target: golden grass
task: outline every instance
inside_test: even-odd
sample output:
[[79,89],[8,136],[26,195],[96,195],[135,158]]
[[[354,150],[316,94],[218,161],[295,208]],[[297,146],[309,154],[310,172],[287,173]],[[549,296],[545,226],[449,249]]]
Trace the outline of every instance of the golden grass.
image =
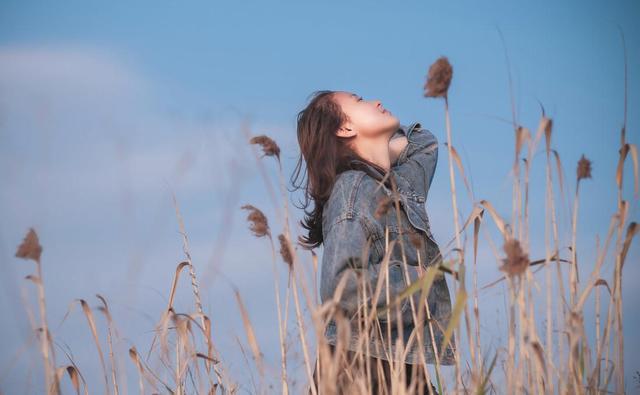
[[[401,320],[398,306],[408,300],[417,328],[409,340],[422,346],[428,341],[436,352],[435,377],[431,377],[424,354],[408,378],[403,364],[390,360],[390,394],[434,393],[428,383],[433,381],[439,394],[526,393],[598,394],[624,391],[623,324],[621,284],[622,272],[633,239],[640,229],[636,223],[629,220],[629,202],[622,197],[625,161],[631,155],[634,184],[634,201],[638,199],[639,178],[637,145],[627,142],[623,124],[615,182],[619,198],[605,238],[587,278],[581,282],[578,268],[587,269],[586,260],[578,264],[579,183],[591,177],[591,163],[583,156],[577,164],[569,257],[563,258],[559,233],[554,182],[563,190],[562,162],[552,143],[553,121],[543,113],[534,136],[514,119],[513,195],[510,222],[501,216],[492,203],[484,199],[476,200],[453,142],[448,103],[448,90],[453,71],[446,58],[441,58],[428,72],[440,80],[425,84],[425,97],[444,98],[449,172],[455,235],[440,247],[447,258],[441,266],[429,266],[418,279],[396,297],[389,295],[388,276],[390,253],[397,241],[386,238],[386,253],[380,265],[381,275],[376,284],[367,284],[362,275],[359,297],[368,301],[358,312],[361,335],[351,358],[346,359],[350,328],[338,305],[347,277],[341,279],[333,299],[321,304],[317,299],[317,256],[311,252],[314,287],[307,285],[308,277],[297,248],[291,242],[288,201],[277,142],[266,136],[251,137],[247,126],[243,129],[251,145],[262,145],[263,157],[253,150],[269,192],[276,203],[275,191],[262,160],[266,156],[277,158],[281,197],[285,204],[276,211],[286,225],[278,235],[280,264],[266,215],[248,203],[240,208],[249,210],[250,231],[258,238],[267,236],[271,247],[279,328],[280,368],[278,389],[268,389],[267,369],[249,314],[238,291],[234,291],[249,347],[260,378],[253,384],[255,393],[289,393],[287,334],[291,295],[293,299],[297,336],[303,353],[306,390],[309,394],[372,393],[371,381],[383,371],[368,358],[370,336],[381,334],[380,318]],[[177,264],[166,309],[161,312],[148,353],[143,357],[133,345],[128,351],[130,361],[138,373],[138,392],[237,394],[238,385],[229,374],[211,336],[211,319],[203,313],[200,292],[184,226],[174,195],[174,202],[186,260]],[[57,364],[47,318],[40,246],[36,232],[30,229],[15,256],[36,262],[36,273],[26,277],[36,285],[40,321],[32,328],[39,336],[46,392],[56,394],[61,393],[61,380],[65,373],[74,392],[119,394],[126,373],[117,367],[118,356],[113,344],[117,332],[106,298],[97,294],[107,324],[106,339],[101,338],[89,302],[79,299],[97,350],[104,383],[87,383],[80,368],[64,349],[71,365]],[[483,306],[478,297],[477,270],[480,231],[497,230],[505,255],[499,253],[490,236],[486,239],[504,276],[484,289],[504,280],[508,287],[508,337],[505,343],[483,357],[479,324]],[[536,147],[545,136],[545,251],[529,251],[529,176]],[[411,296],[419,291],[423,302],[437,276],[450,275],[455,302],[442,344],[435,343],[433,320],[427,302],[417,307]],[[194,313],[176,313],[173,304],[182,270],[188,269],[194,300]],[[541,302],[532,292],[539,287],[534,275],[544,268],[546,305],[544,335],[538,329],[533,307]],[[449,389],[439,362],[454,335],[457,340],[455,374]],[[466,220],[460,224],[456,186],[456,167],[472,203]],[[322,332],[331,318],[337,320],[339,340],[332,354]],[[586,322],[583,311],[588,298],[595,293],[595,323]],[[614,271],[611,279],[601,278],[609,249],[613,247]],[[380,212],[393,209],[400,215],[399,200],[396,196],[381,203]],[[283,309],[278,276],[283,270],[289,276]],[[473,279],[470,292],[467,288],[467,252],[473,257]],[[404,273],[408,277],[405,249],[421,246],[413,240],[410,246],[401,245]],[[460,352],[463,338],[471,361],[463,361]],[[586,325],[595,325],[595,340],[585,336]],[[399,344],[397,359],[408,350],[408,344]],[[430,338],[422,339],[423,324],[428,323]],[[472,232],[472,247],[467,248],[466,232]],[[563,267],[569,270],[569,284],[564,284]],[[561,300],[552,300],[552,291],[556,286]],[[303,307],[309,312],[311,327],[306,323]],[[385,302],[384,308],[373,308],[382,297]],[[103,348],[105,340],[110,355],[106,361]],[[606,303],[606,316],[601,318],[601,307]],[[496,369],[498,363],[504,363],[504,371]],[[526,158],[520,156],[526,147]]]

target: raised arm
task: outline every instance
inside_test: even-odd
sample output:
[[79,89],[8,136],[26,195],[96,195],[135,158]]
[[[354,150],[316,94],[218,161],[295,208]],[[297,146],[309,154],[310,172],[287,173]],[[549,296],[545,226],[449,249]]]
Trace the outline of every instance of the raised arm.
[[395,162],[392,163],[393,168],[404,177],[408,179],[416,191],[423,193],[426,198],[434,176],[437,164],[439,143],[435,135],[428,130],[421,127],[420,123],[416,123],[405,132],[405,128],[399,128],[395,135],[391,138],[390,145],[395,140],[403,137],[407,137],[408,143],[399,154]]

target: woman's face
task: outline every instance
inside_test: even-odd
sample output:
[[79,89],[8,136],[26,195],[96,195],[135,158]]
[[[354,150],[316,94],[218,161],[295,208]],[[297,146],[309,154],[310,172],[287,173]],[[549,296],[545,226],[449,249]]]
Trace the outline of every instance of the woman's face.
[[339,133],[343,136],[358,135],[361,137],[372,138],[382,136],[390,136],[396,131],[399,126],[399,119],[383,107],[380,100],[366,100],[354,93],[342,91],[336,91],[333,96],[336,103],[340,105],[343,111],[349,119],[344,126],[353,130],[349,131],[345,130]]

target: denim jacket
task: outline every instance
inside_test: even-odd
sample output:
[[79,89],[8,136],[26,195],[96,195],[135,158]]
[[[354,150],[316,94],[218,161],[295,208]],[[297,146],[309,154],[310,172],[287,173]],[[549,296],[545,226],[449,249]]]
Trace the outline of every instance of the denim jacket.
[[[442,255],[431,231],[425,204],[436,167],[438,156],[438,142],[435,136],[416,122],[408,126],[401,125],[392,138],[405,135],[409,142],[392,164],[386,181],[380,170],[362,161],[352,160],[350,169],[339,174],[323,211],[323,250],[320,284],[320,295],[323,303],[331,299],[343,274],[349,276],[339,302],[340,311],[350,320],[351,334],[347,348],[355,351],[359,340],[357,315],[358,303],[358,284],[362,282],[361,275],[368,281],[367,292],[370,310],[372,293],[376,288],[379,272],[385,251],[386,241],[397,240],[390,255],[388,278],[391,299],[409,285],[405,279],[401,247],[399,243],[403,243],[410,283],[420,276],[418,265],[425,266],[442,263]],[[436,345],[440,348],[451,314],[451,300],[445,277],[439,271],[427,297]],[[396,317],[396,310],[392,310],[391,321],[387,322],[386,314],[378,319],[382,330],[371,331],[368,349],[371,356],[387,360],[396,360],[396,340],[400,335]],[[380,199],[392,194],[390,177],[395,180],[400,201],[400,222],[394,206],[378,219],[375,214]],[[401,303],[402,332],[405,348],[415,327],[410,301],[406,299]],[[426,312],[422,311],[423,324],[424,353],[427,363],[436,364]],[[403,363],[420,364],[417,338],[413,339]],[[329,344],[336,344],[338,336],[337,324],[332,318],[323,333]],[[456,340],[454,336],[439,363],[445,365],[453,365]],[[385,280],[377,303],[378,308],[387,305]],[[417,313],[420,302],[420,291],[412,295]],[[368,261],[366,265],[361,262],[363,257]]]

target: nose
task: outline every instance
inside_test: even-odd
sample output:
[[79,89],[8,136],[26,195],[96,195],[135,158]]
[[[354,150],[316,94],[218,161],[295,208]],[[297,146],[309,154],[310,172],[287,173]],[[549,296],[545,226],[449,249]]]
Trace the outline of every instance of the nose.
[[381,101],[379,100],[374,100],[374,104],[375,103],[377,107],[381,107]]

